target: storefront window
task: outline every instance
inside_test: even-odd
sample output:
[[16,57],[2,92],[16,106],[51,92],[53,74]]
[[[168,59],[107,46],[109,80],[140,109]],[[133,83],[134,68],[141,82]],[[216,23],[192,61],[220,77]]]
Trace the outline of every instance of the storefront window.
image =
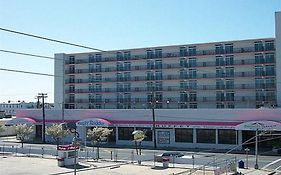
[[118,129],[118,139],[121,140],[132,140],[133,136],[132,135],[133,130],[134,132],[134,128],[132,127],[121,127],[119,128]]
[[193,141],[193,129],[175,129],[175,142],[185,142],[192,143]]
[[218,143],[221,144],[236,144],[236,131],[234,130],[218,130]]
[[211,143],[215,144],[216,142],[216,133],[215,129],[198,129],[196,130],[197,136],[197,143]]

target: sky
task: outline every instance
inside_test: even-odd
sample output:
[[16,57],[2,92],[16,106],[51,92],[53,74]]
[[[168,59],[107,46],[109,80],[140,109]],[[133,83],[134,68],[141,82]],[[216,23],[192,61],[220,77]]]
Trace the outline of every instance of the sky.
[[[82,0],[78,1],[54,0],[43,1],[33,0],[0,0],[0,27],[4,28],[79,44],[106,50],[122,49],[182,44],[247,39],[270,37],[275,37],[274,24],[274,13],[281,10],[281,0],[275,0],[162,0]],[[35,97],[39,92],[48,93],[47,102],[54,102],[54,77],[0,71],[0,102],[15,101],[35,101]],[[0,50],[7,50],[53,57],[55,53],[89,52],[90,50],[36,39],[6,32],[0,30]],[[54,64],[53,60],[11,54],[0,52],[0,68],[12,69],[50,74],[54,74]]]

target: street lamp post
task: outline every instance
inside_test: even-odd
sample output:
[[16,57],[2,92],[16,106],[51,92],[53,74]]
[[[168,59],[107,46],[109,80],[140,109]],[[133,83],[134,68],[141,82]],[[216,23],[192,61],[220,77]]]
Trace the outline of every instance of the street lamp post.
[[251,149],[247,148],[245,149],[246,153],[246,164],[247,170],[249,168],[248,163],[248,154],[250,150]]
[[152,127],[153,133],[153,138],[154,148],[156,148],[156,138],[155,123],[155,105],[153,101],[151,105],[152,105],[152,110],[153,124],[153,129]]
[[259,169],[258,162],[258,129],[256,129],[255,145],[255,166],[254,167],[255,169]]

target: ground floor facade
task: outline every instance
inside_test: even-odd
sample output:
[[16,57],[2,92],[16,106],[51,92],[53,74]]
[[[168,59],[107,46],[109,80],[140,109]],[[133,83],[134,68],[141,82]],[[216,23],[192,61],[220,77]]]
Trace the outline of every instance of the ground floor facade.
[[[94,127],[106,127],[112,130],[111,134],[109,135],[105,144],[116,145],[120,146],[125,145],[134,145],[132,131],[139,130],[145,131],[146,138],[142,141],[142,145],[150,147],[166,148],[164,147],[177,148],[223,149],[243,149],[247,147],[254,147],[255,136],[258,132],[259,146],[266,148],[279,147],[281,142],[280,136],[281,132],[281,109],[253,109],[209,110],[203,109],[189,110],[170,110],[164,109],[155,110],[154,122],[151,110],[77,110],[46,110],[45,122],[46,127],[50,126],[54,123],[66,123],[73,122],[77,127],[77,131],[81,140],[82,144],[91,144],[87,137],[87,131]],[[33,137],[38,140],[42,139],[42,127],[43,123],[41,110],[22,110],[17,113],[17,120],[25,121],[34,125],[35,131]],[[70,135],[63,139],[68,142],[72,141],[74,135]],[[47,141],[51,141],[51,137],[46,136]],[[155,126],[155,134],[153,129]]]

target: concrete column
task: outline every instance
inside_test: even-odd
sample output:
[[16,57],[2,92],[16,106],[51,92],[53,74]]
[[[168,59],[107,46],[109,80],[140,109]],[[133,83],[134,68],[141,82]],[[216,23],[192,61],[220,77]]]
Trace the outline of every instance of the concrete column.
[[216,144],[218,144],[218,130],[217,128],[215,132],[216,136]]
[[197,143],[197,139],[196,128],[193,128],[193,143]]
[[281,105],[281,12],[276,12],[275,15],[275,37],[276,55],[276,77],[277,91],[276,89],[277,97],[277,104],[279,108]]
[[64,77],[65,71],[65,67],[64,63],[65,58],[65,54],[61,53],[59,54],[55,54],[54,59],[55,57],[54,66],[54,76],[55,74],[54,81],[54,105],[55,109],[61,109],[63,104],[64,104],[64,89],[65,81]]

